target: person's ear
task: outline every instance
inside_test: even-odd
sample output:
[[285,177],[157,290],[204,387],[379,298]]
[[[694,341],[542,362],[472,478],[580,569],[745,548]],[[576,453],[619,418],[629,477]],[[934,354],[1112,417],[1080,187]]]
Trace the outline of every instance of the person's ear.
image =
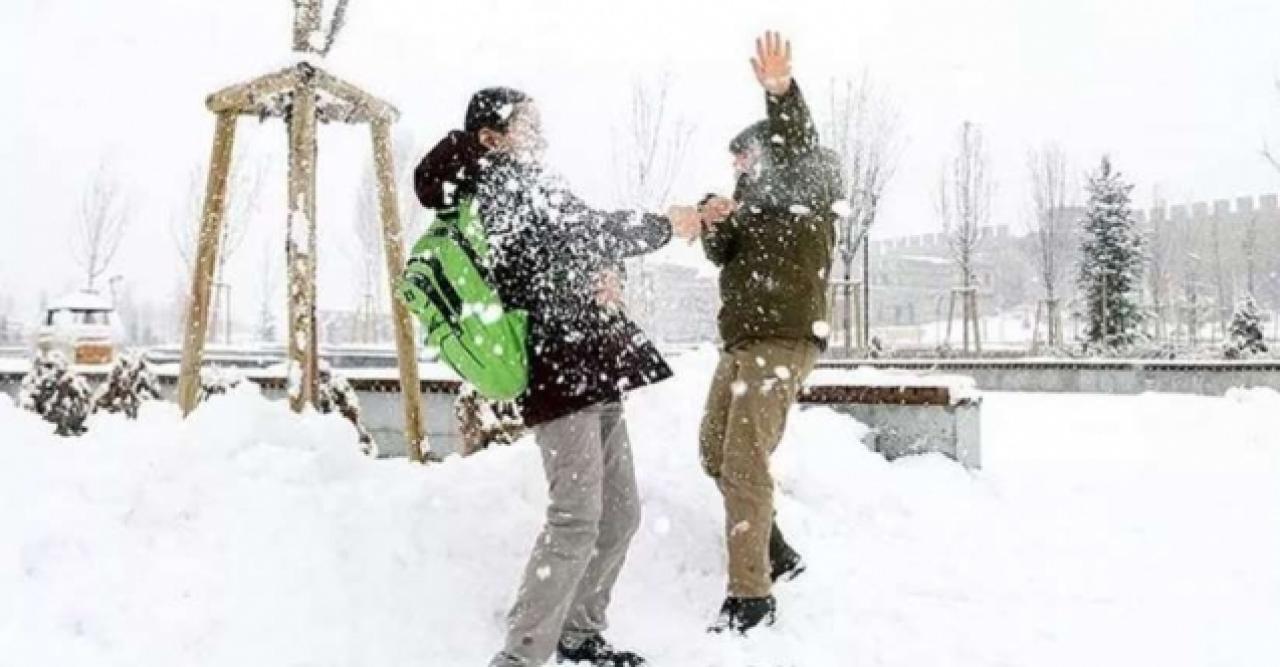
[[478,140],[483,146],[490,150],[499,150],[502,146],[504,137],[499,133],[489,128],[482,128],[478,134]]

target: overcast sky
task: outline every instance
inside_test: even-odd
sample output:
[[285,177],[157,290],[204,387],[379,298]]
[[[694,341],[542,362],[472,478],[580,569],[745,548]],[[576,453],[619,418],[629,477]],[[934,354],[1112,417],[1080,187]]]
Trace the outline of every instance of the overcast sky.
[[[1280,3],[1261,0],[990,0],[905,0],[875,3],[840,0],[497,1],[351,0],[349,21],[327,66],[402,108],[401,130],[421,151],[460,121],[466,99],[479,86],[519,85],[539,99],[553,146],[551,160],[587,198],[606,205],[614,194],[612,137],[626,121],[631,82],[671,75],[672,109],[697,127],[676,195],[683,198],[730,185],[726,140],[764,112],[748,63],[753,35],[765,28],[782,29],[795,43],[795,75],[818,108],[832,79],[867,72],[889,91],[900,111],[906,143],[876,234],[885,237],[937,230],[930,192],[959,123],[967,118],[985,127],[998,186],[994,223],[1018,227],[1026,205],[1025,152],[1046,140],[1063,144],[1080,173],[1108,152],[1137,185],[1137,203],[1146,206],[1156,188],[1172,201],[1226,198],[1280,190],[1280,178],[1258,156],[1265,139],[1280,143],[1280,97],[1273,83],[1280,71]],[[0,190],[4,233],[0,248],[0,294],[31,310],[41,289],[54,295],[79,285],[70,242],[81,192],[100,164],[117,174],[130,200],[131,227],[112,269],[142,297],[165,298],[176,285],[172,221],[183,210],[190,170],[207,159],[213,120],[202,104],[208,91],[291,63],[289,0],[6,0],[0,19],[0,78],[6,104],[0,110]],[[352,197],[366,164],[367,130],[328,126],[322,130],[320,160],[321,307],[351,308]],[[271,163],[263,203],[231,268],[239,318],[251,316],[263,251],[279,249],[284,217],[283,129],[279,123],[245,122],[237,152]]]

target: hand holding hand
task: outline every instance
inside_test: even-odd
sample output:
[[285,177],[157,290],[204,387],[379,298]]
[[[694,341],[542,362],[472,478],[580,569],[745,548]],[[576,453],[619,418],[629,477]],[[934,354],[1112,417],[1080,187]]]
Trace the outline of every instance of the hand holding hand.
[[784,41],[778,32],[770,31],[756,40],[756,55],[751,61],[752,67],[759,82],[771,95],[780,96],[788,92],[792,84],[791,62],[792,52],[790,41]]
[[702,217],[697,209],[691,206],[677,206],[669,207],[668,218],[672,226],[674,236],[691,242],[700,236]]
[[713,196],[704,202],[700,208],[703,223],[708,226],[712,227],[728,218],[737,209],[737,203],[730,198],[721,196]]

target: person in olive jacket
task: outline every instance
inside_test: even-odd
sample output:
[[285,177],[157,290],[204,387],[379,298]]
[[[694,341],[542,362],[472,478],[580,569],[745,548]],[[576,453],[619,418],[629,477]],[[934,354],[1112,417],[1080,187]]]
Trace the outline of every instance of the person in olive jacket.
[[758,625],[772,623],[777,611],[771,583],[796,577],[804,567],[798,554],[787,545],[774,521],[773,484],[768,460],[781,438],[788,413],[825,344],[828,282],[842,182],[837,156],[822,147],[801,91],[791,76],[791,45],[774,32],[759,38],[753,68],[766,94],[767,117],[736,136],[730,146],[739,180],[732,199],[712,196],[703,202],[705,255],[720,268],[719,282],[722,304],[718,321],[723,350],[713,378],[699,435],[702,467],[715,481],[724,499],[729,570],[727,596],[712,630],[745,632]]
[[491,246],[486,268],[505,308],[525,310],[528,315],[529,386],[517,402],[541,452],[551,499],[544,528],[535,545],[509,616],[505,646],[490,663],[494,667],[542,665],[555,651],[559,659],[625,667],[644,663],[637,654],[613,649],[603,637],[610,597],[641,515],[622,398],[627,391],[670,378],[671,371],[651,342],[622,309],[619,273],[623,258],[658,250],[675,234],[696,237],[702,223],[694,207],[672,207],[667,217],[626,211],[610,212],[591,208],[546,168],[541,158],[545,146],[537,107],[526,94],[507,88],[489,88],[474,94],[467,110],[464,129],[451,132],[426,155],[415,172],[415,188],[424,207],[441,210],[467,203],[477,207]]

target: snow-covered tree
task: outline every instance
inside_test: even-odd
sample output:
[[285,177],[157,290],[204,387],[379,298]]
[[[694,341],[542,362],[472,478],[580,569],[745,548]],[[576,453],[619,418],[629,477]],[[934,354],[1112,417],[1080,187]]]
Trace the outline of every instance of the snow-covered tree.
[[1225,352],[1228,358],[1239,358],[1267,352],[1258,306],[1252,294],[1246,294],[1236,307],[1229,329],[1229,337]]
[[1081,222],[1081,248],[1077,279],[1079,292],[1084,302],[1086,326],[1086,347],[1093,350],[1118,350],[1134,345],[1142,335],[1141,328],[1144,316],[1139,302],[1144,260],[1144,239],[1131,209],[1130,197],[1133,186],[1125,181],[1120,172],[1114,169],[1109,157],[1104,157],[1097,172],[1090,175],[1087,190],[1089,196],[1085,216]]

